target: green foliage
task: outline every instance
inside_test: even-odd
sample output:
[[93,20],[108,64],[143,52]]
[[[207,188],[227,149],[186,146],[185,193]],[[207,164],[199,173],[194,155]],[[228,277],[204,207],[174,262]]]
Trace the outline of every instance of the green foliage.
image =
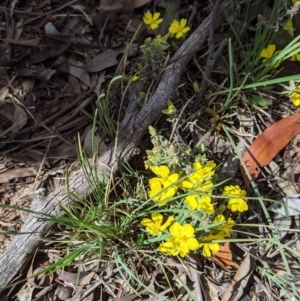
[[254,106],[265,107],[267,106],[267,101],[261,96],[257,94],[252,94],[248,96],[247,99],[248,100],[250,105]]

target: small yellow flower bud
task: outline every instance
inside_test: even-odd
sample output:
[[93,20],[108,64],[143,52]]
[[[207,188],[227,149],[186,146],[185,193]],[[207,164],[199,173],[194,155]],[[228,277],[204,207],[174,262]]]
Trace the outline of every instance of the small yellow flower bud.
[[132,79],[132,82],[135,82],[139,80],[139,77],[138,76],[134,76]]
[[222,213],[226,210],[226,206],[224,205],[220,205],[218,209],[220,213]]
[[260,23],[262,23],[264,18],[263,17],[261,14],[258,14],[257,17],[257,21]]
[[157,134],[157,133],[154,127],[150,126],[149,125],[148,129],[151,136],[156,136]]
[[145,161],[144,162],[146,170],[147,169],[154,166],[153,162],[152,162],[149,160]]
[[187,148],[185,151],[185,152],[187,155],[191,154],[191,149],[192,148],[188,147]]
[[178,156],[174,156],[172,162],[173,164],[177,165],[179,162],[179,157]]
[[149,156],[153,156],[153,152],[150,150],[146,150],[147,155]]
[[168,147],[169,143],[167,140],[164,140],[161,144],[161,146],[165,148]]
[[168,151],[169,155],[171,155],[171,156],[176,154],[176,149],[174,145],[172,144],[171,144]]
[[152,143],[155,147],[159,147],[160,146],[160,142],[156,140],[152,139],[151,141]]
[[155,152],[153,153],[157,154],[160,154],[162,151],[161,147],[159,146],[157,147],[155,147]]
[[199,87],[197,82],[194,82],[193,84],[193,88],[195,92],[199,92]]

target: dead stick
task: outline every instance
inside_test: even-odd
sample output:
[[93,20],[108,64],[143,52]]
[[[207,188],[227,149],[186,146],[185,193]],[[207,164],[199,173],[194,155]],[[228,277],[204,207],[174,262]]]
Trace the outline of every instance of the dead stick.
[[220,0],[217,0],[211,14],[212,18],[212,21],[209,27],[208,44],[208,56],[204,73],[201,82],[200,86],[200,90],[197,95],[193,106],[193,111],[197,111],[202,101],[202,100],[207,88],[209,78],[216,60],[220,55],[223,49],[226,45],[227,43],[227,39],[224,39],[221,43],[216,51],[214,53],[214,34],[216,26],[215,22],[214,21],[220,6]]

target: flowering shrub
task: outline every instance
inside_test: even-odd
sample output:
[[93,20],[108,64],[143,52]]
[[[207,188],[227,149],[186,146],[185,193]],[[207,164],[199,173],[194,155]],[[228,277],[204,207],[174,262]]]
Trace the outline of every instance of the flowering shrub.
[[[140,76],[143,70],[150,68],[153,70],[158,70],[165,65],[167,56],[166,50],[170,47],[168,40],[170,37],[174,37],[177,39],[183,38],[191,28],[187,26],[187,19],[181,19],[179,20],[173,20],[169,27],[167,35],[162,36],[159,34],[154,37],[147,37],[144,42],[144,44],[140,46],[141,51],[143,55],[141,63],[137,69],[136,74],[132,78],[133,83],[140,80]],[[160,25],[163,21],[163,18],[160,18],[160,13],[156,12],[152,13],[148,11],[145,14],[143,18],[143,22],[147,25],[150,30],[154,30],[158,29]],[[167,109],[164,113],[172,115],[175,109],[171,102],[170,102]]]
[[[153,177],[149,179],[149,185],[148,196],[159,211],[152,212],[151,218],[147,217],[143,218],[141,223],[147,233],[151,236],[156,236],[155,241],[161,242],[157,250],[168,255],[184,257],[192,251],[202,249],[202,254],[207,257],[220,249],[220,244],[213,241],[223,239],[230,236],[235,223],[230,216],[233,212],[243,212],[249,209],[245,200],[246,192],[237,186],[228,186],[224,188],[223,196],[217,197],[213,195],[216,177],[215,172],[216,166],[215,162],[207,160],[204,154],[193,155],[190,147],[182,143],[172,144],[157,133],[153,127],[149,127],[153,149],[147,151],[147,159],[144,166],[153,173]],[[171,46],[168,42],[169,36],[179,39],[185,36],[190,29],[187,25],[187,19],[182,19],[171,22],[167,35],[146,38],[144,44],[140,47],[143,54],[143,66],[148,67],[154,70],[165,64],[166,55],[165,50]],[[146,12],[143,21],[151,29],[155,31],[163,21],[159,13]],[[168,115],[168,121],[173,122],[177,111],[172,102],[168,101],[167,109],[163,110],[164,114]],[[277,53],[275,44],[262,51],[261,55],[266,61]],[[132,81],[136,81],[140,79],[138,75],[133,76]],[[172,214],[164,214],[164,212],[172,212]]]
[[[246,192],[238,186],[230,185],[224,187],[223,195],[218,197],[214,195],[216,175],[215,174],[216,166],[215,162],[207,160],[204,154],[192,155],[192,151],[188,146],[178,143],[171,143],[158,134],[153,127],[149,127],[153,149],[147,152],[146,169],[150,169],[155,176],[149,179],[149,186],[148,197],[158,206],[159,212],[152,212],[151,218],[143,218],[141,222],[148,234],[152,236],[162,237],[158,250],[169,255],[184,257],[192,251],[202,249],[202,254],[207,257],[220,250],[220,243],[214,242],[231,236],[232,229],[236,222],[229,216],[236,212],[244,212],[249,209],[246,200]],[[162,214],[164,210],[173,214]]]

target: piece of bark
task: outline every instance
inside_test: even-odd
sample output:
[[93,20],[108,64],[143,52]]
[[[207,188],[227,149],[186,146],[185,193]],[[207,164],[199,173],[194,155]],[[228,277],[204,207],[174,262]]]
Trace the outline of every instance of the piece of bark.
[[[207,39],[208,29],[210,22],[210,15],[202,23],[181,46],[172,59],[171,64],[167,66],[157,89],[152,97],[146,105],[139,111],[134,104],[130,104],[131,110],[127,111],[120,128],[118,139],[110,145],[107,151],[98,158],[98,173],[110,174],[110,169],[114,171],[117,170],[116,156],[120,160],[127,160],[135,155],[136,147],[147,128],[161,113],[167,104],[167,100],[171,98],[178,86],[181,74],[185,69],[187,64],[191,59],[197,50],[200,49]],[[35,215],[30,214],[20,232],[33,232],[29,234],[18,235],[0,260],[0,292],[11,281],[30,259],[33,252],[39,245],[43,236],[53,225],[53,223],[39,221]],[[67,196],[66,192],[66,188],[62,189],[56,190],[45,197],[43,201],[36,209],[43,213],[59,216],[63,214],[59,204],[66,204],[70,201]],[[81,171],[69,184],[69,191],[82,196],[89,194],[91,189]],[[225,0],[221,5],[218,16],[215,21],[217,27],[221,24],[223,19],[225,9],[230,15],[230,0]],[[114,143],[117,143],[116,149]]]

